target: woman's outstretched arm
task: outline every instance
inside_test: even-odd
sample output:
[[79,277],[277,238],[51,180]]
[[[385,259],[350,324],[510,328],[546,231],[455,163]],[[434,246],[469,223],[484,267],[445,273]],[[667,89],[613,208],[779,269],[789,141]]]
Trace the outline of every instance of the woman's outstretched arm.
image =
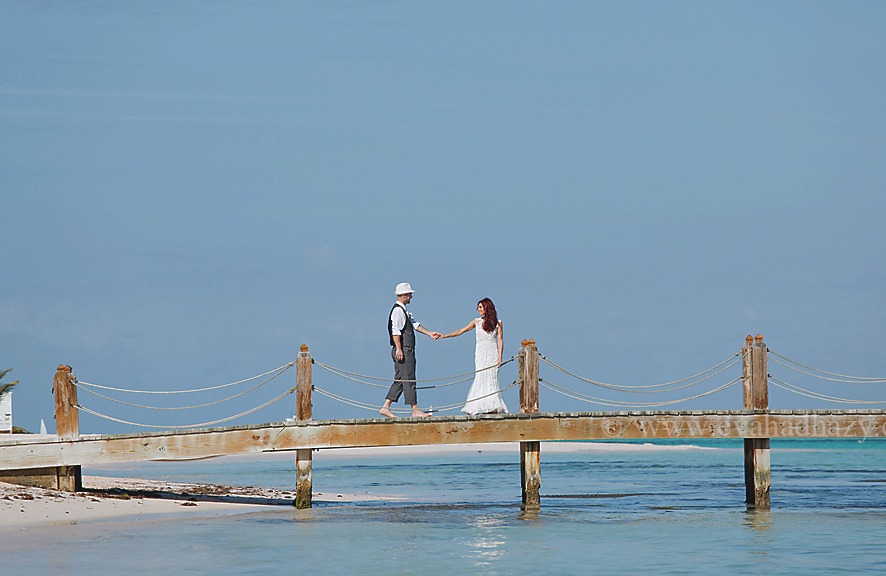
[[457,337],[469,331],[474,329],[476,324],[473,319],[469,324],[462,328],[444,335],[441,337],[446,338]]
[[503,325],[501,321],[499,321],[498,326],[498,334],[497,338],[498,350],[498,362],[501,366],[503,355]]

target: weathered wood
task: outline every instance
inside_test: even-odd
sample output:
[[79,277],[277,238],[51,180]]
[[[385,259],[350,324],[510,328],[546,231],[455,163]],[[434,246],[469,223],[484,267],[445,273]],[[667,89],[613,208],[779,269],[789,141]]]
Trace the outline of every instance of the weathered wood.
[[[744,443],[744,470],[746,493],[746,503],[749,507],[757,509],[770,509],[771,474],[770,469],[770,438],[765,438],[745,438]],[[744,406],[745,410],[768,410],[768,376],[767,351],[762,335],[758,334],[753,340],[748,336],[743,350]]]
[[[312,417],[312,360],[306,344],[302,344],[297,360],[296,413],[296,421],[301,422],[310,421]],[[296,454],[296,495],[292,505],[299,509],[312,508],[312,449],[297,449]]]
[[742,379],[743,401],[742,405],[745,410],[751,409],[753,405],[752,383],[751,370],[751,350],[753,346],[753,336],[748,335],[742,348]]
[[155,460],[182,460],[226,455],[309,449],[380,446],[459,444],[495,442],[631,439],[815,438],[886,438],[886,410],[787,410],[762,412],[726,411],[657,412],[653,411],[569,413],[509,414],[475,418],[460,416],[411,419],[333,420],[239,426],[179,432],[156,432],[124,435],[84,436],[76,440],[49,439],[0,440],[0,470],[69,465]]
[[302,344],[296,362],[297,373],[296,396],[296,419],[299,421],[312,420],[312,367],[313,361],[306,344]]
[[58,491],[75,492],[82,491],[82,472],[80,464],[72,466],[61,466],[57,468],[57,473]]
[[[534,339],[522,341],[519,359],[520,403],[520,410],[522,414],[537,414],[539,405],[538,398],[538,389],[539,359],[538,352]],[[525,508],[536,508],[540,506],[541,471],[540,466],[540,441],[520,441],[521,483],[522,503]]]
[[750,359],[751,363],[751,380],[752,404],[744,407],[747,409],[758,409],[765,410],[769,408],[768,399],[768,359],[767,349],[763,341],[762,335],[758,334],[755,338],[754,343],[751,349]]
[[538,378],[539,370],[538,359],[539,361],[538,351],[534,339],[523,340],[521,349],[518,358],[520,402],[521,412],[527,414],[538,413]]
[[749,508],[762,509],[770,509],[770,488],[771,484],[770,463],[770,438],[750,438],[744,440],[744,469],[746,493],[746,503]]
[[77,392],[74,382],[74,377],[70,366],[59,365],[53,383],[53,387],[55,398],[55,414],[56,434],[59,438],[74,439],[79,438],[79,414],[77,408]]
[[[75,440],[79,438],[79,418],[77,392],[71,366],[67,365],[59,365],[53,381],[53,388],[55,399],[55,412],[56,434],[59,438]],[[57,467],[56,472],[56,483],[59,490],[74,492],[82,489],[82,474],[81,467],[79,463]]]
[[540,504],[541,475],[540,470],[540,442],[536,441],[529,442],[520,442],[521,472],[521,485],[522,505],[527,508],[538,508]]
[[44,468],[31,468],[0,471],[0,481],[25,486],[30,486],[56,490],[62,490],[72,492],[82,490],[82,477],[75,471],[80,467],[72,466],[55,466]]

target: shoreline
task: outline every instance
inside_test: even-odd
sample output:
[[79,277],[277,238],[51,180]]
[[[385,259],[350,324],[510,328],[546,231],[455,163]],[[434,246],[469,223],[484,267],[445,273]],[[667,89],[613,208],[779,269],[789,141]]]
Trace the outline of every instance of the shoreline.
[[[23,486],[0,482],[0,535],[5,530],[38,527],[164,516],[177,517],[229,515],[266,510],[292,509],[295,491],[249,486],[231,486],[204,483],[196,484],[103,476],[83,475],[83,491],[72,493],[49,489]],[[314,492],[313,499],[316,504],[395,500],[387,497],[324,492]]]
[[[165,516],[178,517],[235,514],[292,507],[295,490],[241,486],[230,486],[210,483],[196,484],[114,476],[115,471],[127,467],[129,462],[95,467],[90,475],[83,475],[84,490],[72,493],[0,482],[0,532],[25,528]],[[486,453],[519,453],[519,443],[483,443],[479,444],[435,445],[325,449],[316,451],[314,460],[366,459],[410,456],[415,457]],[[664,446],[652,444],[543,442],[542,453],[579,453],[663,450],[703,450],[718,449],[689,445]],[[366,494],[350,494],[326,491],[313,493],[315,504],[349,503],[375,501],[393,501],[397,499]],[[232,461],[247,462],[268,459],[294,459],[294,452],[221,456]],[[110,475],[94,475],[106,471]]]

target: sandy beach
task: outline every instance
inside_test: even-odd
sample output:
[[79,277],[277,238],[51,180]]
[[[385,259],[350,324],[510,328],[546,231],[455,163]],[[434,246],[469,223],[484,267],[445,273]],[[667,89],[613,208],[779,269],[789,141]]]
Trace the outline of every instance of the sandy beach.
[[[71,524],[132,517],[236,514],[291,506],[295,495],[293,490],[210,484],[193,484],[155,481],[133,478],[85,475],[83,479],[84,491],[75,493],[21,486],[0,482],[0,530],[15,529],[44,525]],[[315,464],[322,465],[322,460],[420,456],[462,453],[509,452],[518,455],[518,443],[495,443],[488,444],[387,447],[333,449],[315,452]],[[666,446],[646,444],[593,443],[542,443],[542,453],[612,451],[678,450],[701,449],[695,446]],[[333,502],[341,503],[388,499],[369,494],[349,494],[330,491],[328,486],[326,490],[313,492],[314,503]],[[282,453],[224,457],[232,460],[293,459],[294,453]],[[114,465],[104,468],[113,471]]]
[[3,529],[38,525],[69,524],[121,517],[169,514],[227,514],[252,509],[291,505],[293,496],[286,492],[276,490],[208,485],[193,485],[122,478],[83,476],[84,491],[75,493],[21,486],[0,482],[0,523]]

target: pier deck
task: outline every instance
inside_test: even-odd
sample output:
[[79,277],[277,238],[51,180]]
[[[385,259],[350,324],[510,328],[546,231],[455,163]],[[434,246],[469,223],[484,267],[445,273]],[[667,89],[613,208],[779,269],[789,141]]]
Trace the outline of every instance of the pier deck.
[[98,464],[150,460],[184,460],[229,455],[312,449],[329,449],[351,447],[553,441],[580,441],[630,439],[877,438],[886,437],[886,410],[760,410],[756,411],[645,411],[623,412],[548,413],[474,416],[446,416],[416,419],[315,420],[300,422],[286,422],[169,432],[85,436],[75,439],[0,440],[0,470]]

